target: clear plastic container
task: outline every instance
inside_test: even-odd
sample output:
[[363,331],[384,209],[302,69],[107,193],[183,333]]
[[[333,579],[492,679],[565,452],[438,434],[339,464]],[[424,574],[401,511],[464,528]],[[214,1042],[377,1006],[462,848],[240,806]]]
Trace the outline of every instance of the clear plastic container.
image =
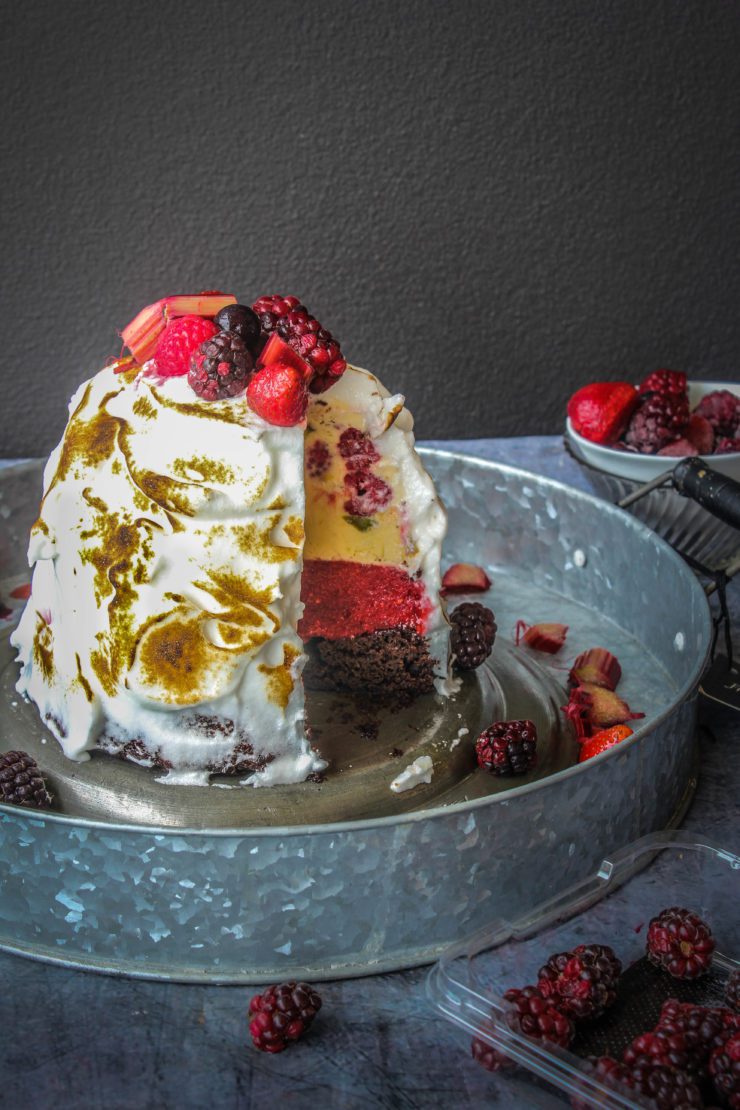
[[[434,1006],[455,1025],[502,1052],[519,1067],[497,1071],[492,1079],[506,1105],[561,1109],[573,1097],[579,1106],[607,1108],[649,1106],[653,1103],[610,1089],[590,1075],[586,1055],[618,1056],[635,1035],[653,1028],[663,1001],[673,997],[708,1005],[720,1005],[729,973],[740,965],[740,855],[679,831],[648,835],[604,859],[597,873],[514,921],[493,920],[487,928],[449,950],[428,974],[427,993]],[[551,955],[585,943],[610,944],[622,961],[623,973],[617,1004],[601,1019],[582,1025],[570,1051],[543,1045],[513,1031],[506,1022],[511,1007],[502,998],[507,989],[537,983],[537,971]],[[691,981],[679,981],[649,965],[643,957],[649,920],[669,906],[681,906],[697,912],[712,928],[716,943],[710,974]]]

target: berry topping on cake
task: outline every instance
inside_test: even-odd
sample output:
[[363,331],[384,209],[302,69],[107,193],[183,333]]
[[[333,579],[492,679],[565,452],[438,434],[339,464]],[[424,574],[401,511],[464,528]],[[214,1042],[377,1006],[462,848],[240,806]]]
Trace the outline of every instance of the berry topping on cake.
[[483,569],[475,564],[463,563],[456,563],[449,567],[442,577],[442,587],[440,591],[442,596],[446,596],[464,593],[483,592],[491,588],[491,580]]
[[457,607],[450,616],[451,631],[450,638],[451,651],[455,658],[455,666],[461,670],[473,670],[480,666],[491,653],[497,629],[493,612],[488,608],[477,602],[465,602]]
[[638,387],[639,394],[643,395],[648,393],[669,394],[677,396],[687,396],[687,375],[683,372],[666,369],[659,369],[646,376]]
[[679,437],[689,421],[689,408],[687,399],[684,395],[654,393],[646,395],[632,416],[625,434],[625,443],[641,453],[655,454]]
[[314,373],[310,388],[313,393],[320,393],[329,388],[345,372],[346,364],[339,345],[330,332],[321,325],[295,297],[284,297],[279,294],[259,298],[252,306],[260,321],[263,333],[268,336],[273,332],[286,342],[292,349],[309,363]]
[[214,323],[219,330],[236,333],[244,342],[254,357],[261,347],[261,337],[260,320],[254,311],[247,306],[240,304],[227,305],[214,317]]
[[234,397],[245,389],[253,368],[253,358],[242,338],[233,332],[220,331],[201,345],[192,357],[188,380],[190,385],[198,396],[207,401],[213,401]]
[[579,685],[583,683],[591,683],[614,691],[621,677],[621,667],[616,657],[606,649],[599,647],[589,649],[578,656],[570,669],[569,678],[571,685]]
[[257,370],[252,377],[247,388],[247,401],[252,410],[269,423],[274,425],[288,427],[301,423],[305,419],[308,401],[308,396],[305,378],[302,373],[293,366],[280,363],[276,363]]
[[710,967],[715,944],[710,928],[698,915],[689,910],[671,906],[650,921],[647,937],[647,955],[652,962],[677,979],[692,979],[706,973]]
[[504,722],[495,722],[481,733],[476,743],[477,764],[483,769],[497,776],[525,774],[536,766],[537,758],[536,754],[537,736],[535,725],[529,719]]
[[694,411],[709,421],[718,437],[735,437],[740,429],[740,397],[728,390],[716,390],[704,396]]
[[638,395],[634,386],[626,382],[598,382],[583,387],[572,396],[568,404],[568,415],[575,431],[587,439],[597,443],[608,445],[617,441],[627,425],[638,399]]
[[154,356],[157,372],[163,377],[183,376],[189,372],[192,356],[205,342],[218,334],[218,328],[210,319],[201,316],[187,315],[175,319],[166,326],[158,341]]
[[154,355],[159,338],[170,320],[177,317],[194,315],[213,318],[226,305],[235,303],[236,298],[230,294],[210,292],[193,295],[179,295],[165,298],[145,307],[137,315],[121,332],[122,339],[137,361],[142,364]]
[[292,981],[271,987],[252,998],[249,1008],[249,1029],[254,1044],[259,1050],[271,1053],[281,1052],[291,1044],[301,1038],[310,1027],[322,1004],[320,996],[308,983]]
[[517,646],[523,641],[529,648],[549,654],[556,654],[565,643],[568,627],[562,624],[553,622],[543,622],[530,626],[524,621],[519,620],[516,625],[515,640]]
[[578,762],[584,762],[615,746],[633,734],[633,730],[628,725],[620,724],[607,729],[600,730],[590,737],[583,740],[580,747]]
[[0,802],[30,808],[49,809],[53,803],[35,759],[23,751],[10,751],[0,755]]
[[257,364],[257,369],[277,363],[292,366],[301,372],[308,382],[313,377],[313,370],[309,363],[299,355],[281,338],[273,332],[269,337],[258,357]]
[[599,1016],[615,1001],[622,965],[613,950],[607,946],[593,944],[576,946],[574,950],[553,955],[540,970],[537,986],[543,997],[550,998],[561,1011],[575,1020],[593,1019]]

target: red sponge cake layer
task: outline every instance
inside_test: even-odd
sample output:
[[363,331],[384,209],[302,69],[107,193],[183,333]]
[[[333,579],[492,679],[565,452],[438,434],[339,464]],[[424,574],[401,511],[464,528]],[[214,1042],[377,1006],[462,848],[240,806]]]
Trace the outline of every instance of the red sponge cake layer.
[[298,626],[298,634],[305,641],[313,637],[341,639],[383,629],[406,627],[423,635],[431,608],[424,586],[401,568],[378,564],[365,564],[336,560],[306,560],[302,575],[301,598],[306,609]]

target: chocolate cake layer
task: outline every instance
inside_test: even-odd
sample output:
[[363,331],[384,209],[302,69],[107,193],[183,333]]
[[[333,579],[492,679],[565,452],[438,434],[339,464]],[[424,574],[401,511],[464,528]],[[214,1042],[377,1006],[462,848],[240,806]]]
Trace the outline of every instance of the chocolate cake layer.
[[432,692],[434,688],[434,661],[430,655],[426,639],[410,628],[395,628],[364,633],[356,636],[338,639],[312,638],[304,646],[309,658],[303,673],[304,682],[309,689],[346,692],[367,692],[384,697],[401,698]]
[[[209,773],[240,774],[260,771],[272,760],[272,756],[255,756],[253,746],[242,730],[236,731],[233,721],[211,715],[207,716],[198,714],[188,724],[198,729],[206,739],[233,741],[233,746],[229,746],[226,753],[220,755],[208,761],[205,768]],[[141,738],[124,741],[105,734],[99,739],[98,747],[106,753],[144,766],[167,770],[172,769],[172,764]]]

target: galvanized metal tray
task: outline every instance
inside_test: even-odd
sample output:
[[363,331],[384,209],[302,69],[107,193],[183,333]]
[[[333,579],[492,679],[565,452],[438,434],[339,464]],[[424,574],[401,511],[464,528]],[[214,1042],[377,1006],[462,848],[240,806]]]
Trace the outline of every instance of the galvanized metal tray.
[[[48,773],[64,813],[38,814],[0,805],[0,948],[33,957],[119,974],[190,981],[257,982],[297,976],[318,979],[378,972],[423,963],[497,914],[510,915],[570,884],[587,874],[609,850],[680,819],[695,786],[696,687],[708,652],[711,627],[706,599],[698,581],[669,547],[627,513],[555,482],[497,464],[442,451],[426,451],[424,457],[451,515],[446,559],[478,562],[490,569],[499,634],[490,669],[467,683],[453,703],[426,700],[404,716],[377,718],[368,740],[362,708],[319,699],[310,711],[323,723],[336,766],[325,782],[280,790],[169,788],[149,772],[102,757],[70,767],[13,690],[13,666],[5,643],[0,688],[0,730],[3,746],[31,747]],[[512,644],[513,625],[518,620],[559,620],[571,626],[565,657],[599,643],[618,654],[625,674],[620,693],[648,715],[633,737],[589,764],[572,764],[574,748],[556,713],[566,673],[556,656],[550,667]],[[492,712],[538,714],[547,738],[539,769],[525,780],[493,780],[473,768],[470,741]],[[0,473],[0,511],[8,527],[0,542],[0,595],[6,599],[25,580],[24,541],[38,502],[40,463],[29,463]],[[390,779],[422,750],[431,753],[436,768],[432,783],[401,796],[389,792]]]

